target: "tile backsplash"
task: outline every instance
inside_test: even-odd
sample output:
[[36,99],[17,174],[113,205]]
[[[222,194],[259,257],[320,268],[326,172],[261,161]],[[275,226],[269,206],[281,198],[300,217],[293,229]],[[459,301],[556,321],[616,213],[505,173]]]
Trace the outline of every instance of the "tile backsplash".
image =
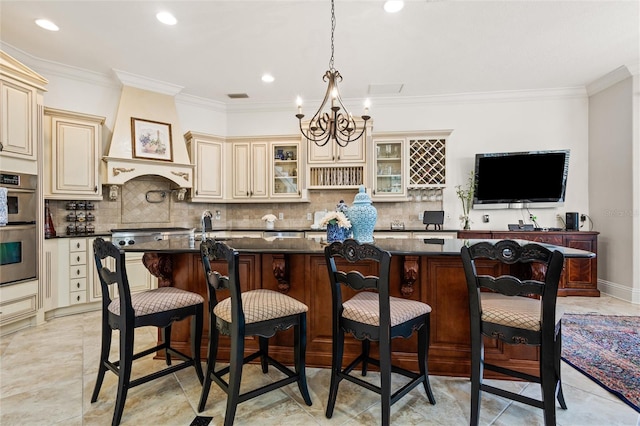
[[[314,222],[307,220],[307,214],[326,209],[332,211],[340,200],[344,200],[347,205],[351,205],[358,189],[336,190],[311,190],[309,194],[310,202],[234,204],[212,203],[194,203],[187,201],[178,201],[175,193],[171,191],[173,183],[161,177],[146,176],[129,181],[120,188],[118,199],[114,201],[108,200],[108,188],[103,188],[104,197],[102,201],[95,201],[95,233],[107,233],[116,228],[167,227],[194,227],[199,229],[201,214],[205,209],[213,212],[220,211],[220,220],[213,220],[213,228],[264,228],[264,223],[260,218],[269,213],[276,215],[283,213],[284,220],[275,222],[276,229],[306,229]],[[423,226],[418,216],[423,210],[442,210],[442,201],[422,201],[420,202],[373,202],[378,211],[378,218],[376,229],[390,229],[391,221],[398,220],[404,222],[406,227],[419,228]],[[49,204],[57,235],[65,235],[67,223],[66,201],[50,200]],[[149,194],[149,202],[145,196],[148,191],[158,191]],[[161,191],[166,191],[165,198],[160,195]]]

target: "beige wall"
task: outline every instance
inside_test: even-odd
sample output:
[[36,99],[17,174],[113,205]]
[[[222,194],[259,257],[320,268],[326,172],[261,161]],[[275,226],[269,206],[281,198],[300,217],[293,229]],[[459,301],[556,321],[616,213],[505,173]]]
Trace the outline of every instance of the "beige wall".
[[633,174],[638,165],[634,165],[633,106],[633,78],[629,77],[591,96],[589,100],[589,207],[590,214],[600,234],[598,244],[598,274],[601,290],[626,300],[635,300],[640,304],[640,288],[634,288],[633,264],[638,262],[638,253],[633,253],[634,241],[638,239],[638,229],[634,227],[634,219],[639,213],[634,208],[634,202],[640,196],[634,191]]

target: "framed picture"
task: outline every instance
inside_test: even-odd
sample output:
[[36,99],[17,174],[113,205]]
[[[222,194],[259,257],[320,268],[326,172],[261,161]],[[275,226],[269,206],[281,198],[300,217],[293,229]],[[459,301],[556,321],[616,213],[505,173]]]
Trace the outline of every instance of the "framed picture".
[[172,147],[171,124],[141,119],[132,117],[131,122],[133,150],[133,156],[136,158],[141,158],[165,161],[172,161]]

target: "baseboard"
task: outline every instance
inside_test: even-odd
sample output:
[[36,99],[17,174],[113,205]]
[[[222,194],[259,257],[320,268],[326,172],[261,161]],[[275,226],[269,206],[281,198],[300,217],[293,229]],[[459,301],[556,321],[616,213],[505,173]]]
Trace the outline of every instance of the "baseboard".
[[629,302],[633,304],[640,304],[640,289],[635,289],[615,283],[600,279],[598,279],[598,288],[601,292],[613,297]]

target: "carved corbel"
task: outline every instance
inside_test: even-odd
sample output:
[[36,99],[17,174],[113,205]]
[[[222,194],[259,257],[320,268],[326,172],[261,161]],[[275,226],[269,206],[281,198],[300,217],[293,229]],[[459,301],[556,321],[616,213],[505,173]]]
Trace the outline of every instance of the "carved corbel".
[[158,278],[158,287],[168,287],[173,284],[172,275],[173,271],[172,256],[169,254],[162,254],[147,252],[145,252],[142,259],[143,264],[152,275]]
[[188,182],[189,180],[189,173],[185,172],[183,172],[171,171],[171,173],[177,176],[181,177],[186,181]]
[[405,297],[409,297],[413,294],[414,290],[413,286],[417,280],[419,275],[419,256],[405,256],[403,264],[403,274],[401,288],[401,294]]
[[281,293],[285,294],[289,292],[290,287],[289,276],[289,272],[287,266],[287,260],[286,255],[282,254],[274,254],[273,257],[273,261],[272,265],[273,271],[274,276],[278,282],[278,289]]

